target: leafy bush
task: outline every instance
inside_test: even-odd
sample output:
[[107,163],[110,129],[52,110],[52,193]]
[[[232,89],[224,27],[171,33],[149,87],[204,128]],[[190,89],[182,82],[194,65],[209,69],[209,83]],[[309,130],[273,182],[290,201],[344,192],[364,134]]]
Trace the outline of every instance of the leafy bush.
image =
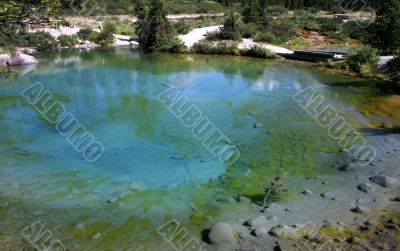
[[62,27],[63,26],[71,27],[71,23],[69,21],[64,18],[63,17],[60,23]]
[[342,30],[341,32],[347,36],[353,39],[357,39],[364,43],[369,43],[373,38],[370,30],[361,27],[366,27],[359,24],[360,21],[350,21],[348,22],[343,24],[342,26]]
[[116,28],[115,25],[110,23],[106,23],[103,27],[102,31],[101,32],[96,34],[97,35],[91,35],[94,36],[94,42],[101,45],[102,46],[106,46],[112,44],[114,40],[114,36],[112,35],[116,32]]
[[240,53],[243,56],[255,57],[262,58],[273,59],[277,58],[276,54],[275,54],[268,50],[264,48],[258,46],[254,46],[249,49],[241,50]]
[[241,39],[240,28],[238,19],[234,13],[233,10],[225,22],[223,27],[220,33],[221,38],[224,39],[233,40],[237,41]]
[[379,60],[379,58],[378,53],[376,49],[366,47],[358,50],[352,51],[349,54],[349,58],[348,56],[347,62],[350,68],[351,69],[363,75],[369,75],[371,70],[375,69]]
[[187,53],[188,51],[188,49],[184,43],[179,39],[175,37],[176,38],[172,38],[170,42],[171,44],[169,50],[166,52],[175,53]]
[[0,82],[14,79],[18,77],[19,75],[19,74],[13,71],[8,67],[6,67],[0,66]]
[[194,44],[191,50],[195,53],[202,54],[223,55],[239,55],[240,53],[239,49],[238,49],[236,44],[226,45],[228,44],[222,44],[214,45],[210,43],[203,42]]
[[78,36],[76,35],[70,35],[72,36],[64,35],[60,35],[58,38],[58,40],[61,46],[64,47],[72,47],[77,44],[78,44]]
[[390,70],[389,72],[394,82],[398,89],[399,87],[400,89],[400,56],[398,56],[391,60],[389,64]]
[[27,34],[26,39],[26,46],[30,46],[34,47],[38,50],[49,50],[54,49],[58,47],[57,41],[55,39],[50,33],[39,31],[40,32],[31,33]]
[[190,32],[192,28],[188,22],[184,20],[180,20],[178,21],[173,23],[173,27],[178,34],[186,34]]
[[276,44],[278,45],[285,41],[284,40],[268,32],[265,32],[261,33],[257,33],[255,37],[255,40],[258,42],[263,42],[267,43]]
[[77,34],[80,39],[84,41],[89,40],[90,35],[94,32],[91,28],[83,28],[85,29],[80,29]]
[[206,33],[205,38],[207,39],[205,40],[212,41],[217,41],[222,39],[221,32],[219,31],[213,31],[215,32],[210,32]]
[[136,34],[135,26],[129,21],[125,21],[123,22],[114,22],[112,23],[115,27],[117,35],[118,34],[129,36],[135,36]]
[[285,14],[289,11],[282,5],[269,5],[271,6],[267,6],[265,10],[265,15],[268,16],[278,16],[284,14]]
[[260,28],[258,25],[254,24],[242,24],[240,27],[240,32],[243,38],[253,38],[255,37],[257,33]]

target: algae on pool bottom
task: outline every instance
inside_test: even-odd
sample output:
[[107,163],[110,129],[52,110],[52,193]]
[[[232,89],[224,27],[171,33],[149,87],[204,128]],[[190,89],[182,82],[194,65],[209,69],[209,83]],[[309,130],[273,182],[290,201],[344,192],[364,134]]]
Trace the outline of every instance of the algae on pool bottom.
[[[217,219],[228,221],[241,213],[259,210],[256,205],[244,200],[237,202],[231,199],[238,195],[246,196],[254,202],[263,197],[264,187],[278,174],[302,177],[330,171],[329,166],[339,160],[348,158],[342,151],[337,142],[292,100],[292,96],[300,90],[312,86],[329,100],[339,112],[351,119],[357,112],[355,106],[368,95],[368,90],[361,88],[356,90],[326,85],[330,83],[352,81],[349,77],[332,76],[306,67],[246,58],[163,55],[142,56],[132,51],[93,50],[88,52],[72,51],[43,57],[48,63],[19,80],[1,85],[0,112],[0,175],[1,200],[10,201],[10,206],[0,208],[1,219],[6,221],[0,228],[1,232],[19,230],[39,219],[55,232],[67,247],[98,248],[106,249],[140,247],[156,248],[167,244],[156,232],[157,227],[175,218],[195,237],[201,239],[201,232]],[[105,147],[105,154],[98,162],[89,164],[18,94],[25,88],[34,82],[41,82]],[[241,151],[241,159],[229,167],[222,165],[192,134],[191,130],[183,126],[156,98],[167,85],[177,88],[211,120]],[[73,56],[82,57],[81,64],[60,66],[53,61],[58,56],[64,59]],[[352,119],[351,123],[356,128],[364,126],[364,122]],[[79,222],[85,223],[83,229],[76,227]],[[99,239],[91,240],[98,233],[102,233]]]

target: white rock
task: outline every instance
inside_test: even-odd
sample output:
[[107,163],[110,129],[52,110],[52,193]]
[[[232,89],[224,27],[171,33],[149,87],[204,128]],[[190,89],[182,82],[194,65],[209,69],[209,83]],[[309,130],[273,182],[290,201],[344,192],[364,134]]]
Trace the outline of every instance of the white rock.
[[236,243],[236,239],[235,239],[233,231],[230,225],[226,223],[215,223],[211,228],[209,235],[209,240],[210,238],[211,243],[216,244],[228,243],[232,244]]
[[80,222],[74,227],[77,229],[85,229],[85,225],[84,222]]
[[285,225],[280,224],[270,229],[269,234],[278,237],[293,236],[294,234],[292,229]]
[[7,65],[7,63],[10,65],[14,66],[15,65],[24,65],[37,64],[39,63],[37,59],[32,56],[25,54],[22,53],[18,51],[15,52],[10,54],[1,54],[0,57],[0,65]]
[[369,193],[372,189],[372,185],[369,183],[363,183],[357,186],[357,188],[358,190],[363,192],[365,193]]
[[101,237],[101,233],[98,233],[94,234],[91,238],[92,240],[96,240],[100,238]]
[[134,191],[142,191],[146,189],[146,187],[143,183],[137,182],[132,182],[130,185],[130,189]]
[[267,224],[267,220],[265,216],[261,215],[259,216],[249,220],[248,223],[250,227],[255,228],[262,226],[265,226]]
[[369,178],[370,181],[383,187],[393,187],[391,186],[399,185],[399,181],[396,179],[395,178],[383,175],[377,175]]
[[268,232],[267,228],[263,227],[258,227],[260,228],[256,228],[254,232],[254,234],[258,237],[264,237],[268,236]]

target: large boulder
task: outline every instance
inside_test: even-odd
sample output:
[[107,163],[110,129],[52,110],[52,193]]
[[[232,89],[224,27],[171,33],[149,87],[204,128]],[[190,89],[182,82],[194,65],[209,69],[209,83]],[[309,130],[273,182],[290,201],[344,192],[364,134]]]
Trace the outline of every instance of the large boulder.
[[20,65],[26,65],[37,64],[39,63],[37,59],[32,56],[17,51],[9,54],[1,54],[0,57],[0,65],[6,66],[7,65],[13,66]]
[[226,223],[216,223],[210,228],[209,238],[211,242],[211,243],[216,244],[225,244],[223,243],[235,244],[236,242],[233,231],[230,225]]

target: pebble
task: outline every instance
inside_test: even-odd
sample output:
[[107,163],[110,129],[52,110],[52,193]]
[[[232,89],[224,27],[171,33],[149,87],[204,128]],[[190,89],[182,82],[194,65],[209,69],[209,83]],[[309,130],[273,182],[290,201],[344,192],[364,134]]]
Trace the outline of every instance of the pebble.
[[264,227],[258,227],[260,228],[256,228],[254,231],[254,234],[258,237],[264,237],[268,236],[268,229]]
[[268,233],[273,236],[280,237],[282,237],[286,235],[290,235],[293,231],[289,227],[285,225],[279,224],[279,225],[272,227]]
[[390,200],[400,202],[400,196],[398,196],[396,197]]
[[372,185],[369,183],[361,183],[363,184],[359,184],[357,187],[358,190],[365,193],[369,193],[372,189]]
[[398,180],[394,178],[388,176],[382,175],[376,175],[374,176],[369,178],[370,181],[383,187],[391,187],[395,185],[398,185]]
[[255,228],[266,225],[267,223],[267,218],[265,216],[261,215],[259,216],[254,218],[247,221],[247,223],[250,227]]
[[228,223],[218,222],[213,225],[210,230],[209,237],[211,243],[216,244],[229,243],[233,244],[236,243],[236,239],[235,239],[233,231],[231,227]]
[[80,222],[74,227],[77,229],[85,229],[85,225],[84,222]]
[[355,236],[352,236],[348,238],[347,241],[349,243],[353,244],[357,244],[361,241],[360,240],[359,238]]
[[361,206],[357,206],[357,207],[351,209],[352,212],[357,213],[364,213],[369,212],[369,209]]
[[101,233],[98,233],[94,234],[91,238],[92,240],[96,240],[100,238],[101,237]]
[[133,191],[142,191],[146,189],[145,185],[139,182],[132,182],[130,185],[130,189]]
[[107,199],[107,203],[111,204],[115,202],[117,199],[116,197],[110,197],[112,198]]

